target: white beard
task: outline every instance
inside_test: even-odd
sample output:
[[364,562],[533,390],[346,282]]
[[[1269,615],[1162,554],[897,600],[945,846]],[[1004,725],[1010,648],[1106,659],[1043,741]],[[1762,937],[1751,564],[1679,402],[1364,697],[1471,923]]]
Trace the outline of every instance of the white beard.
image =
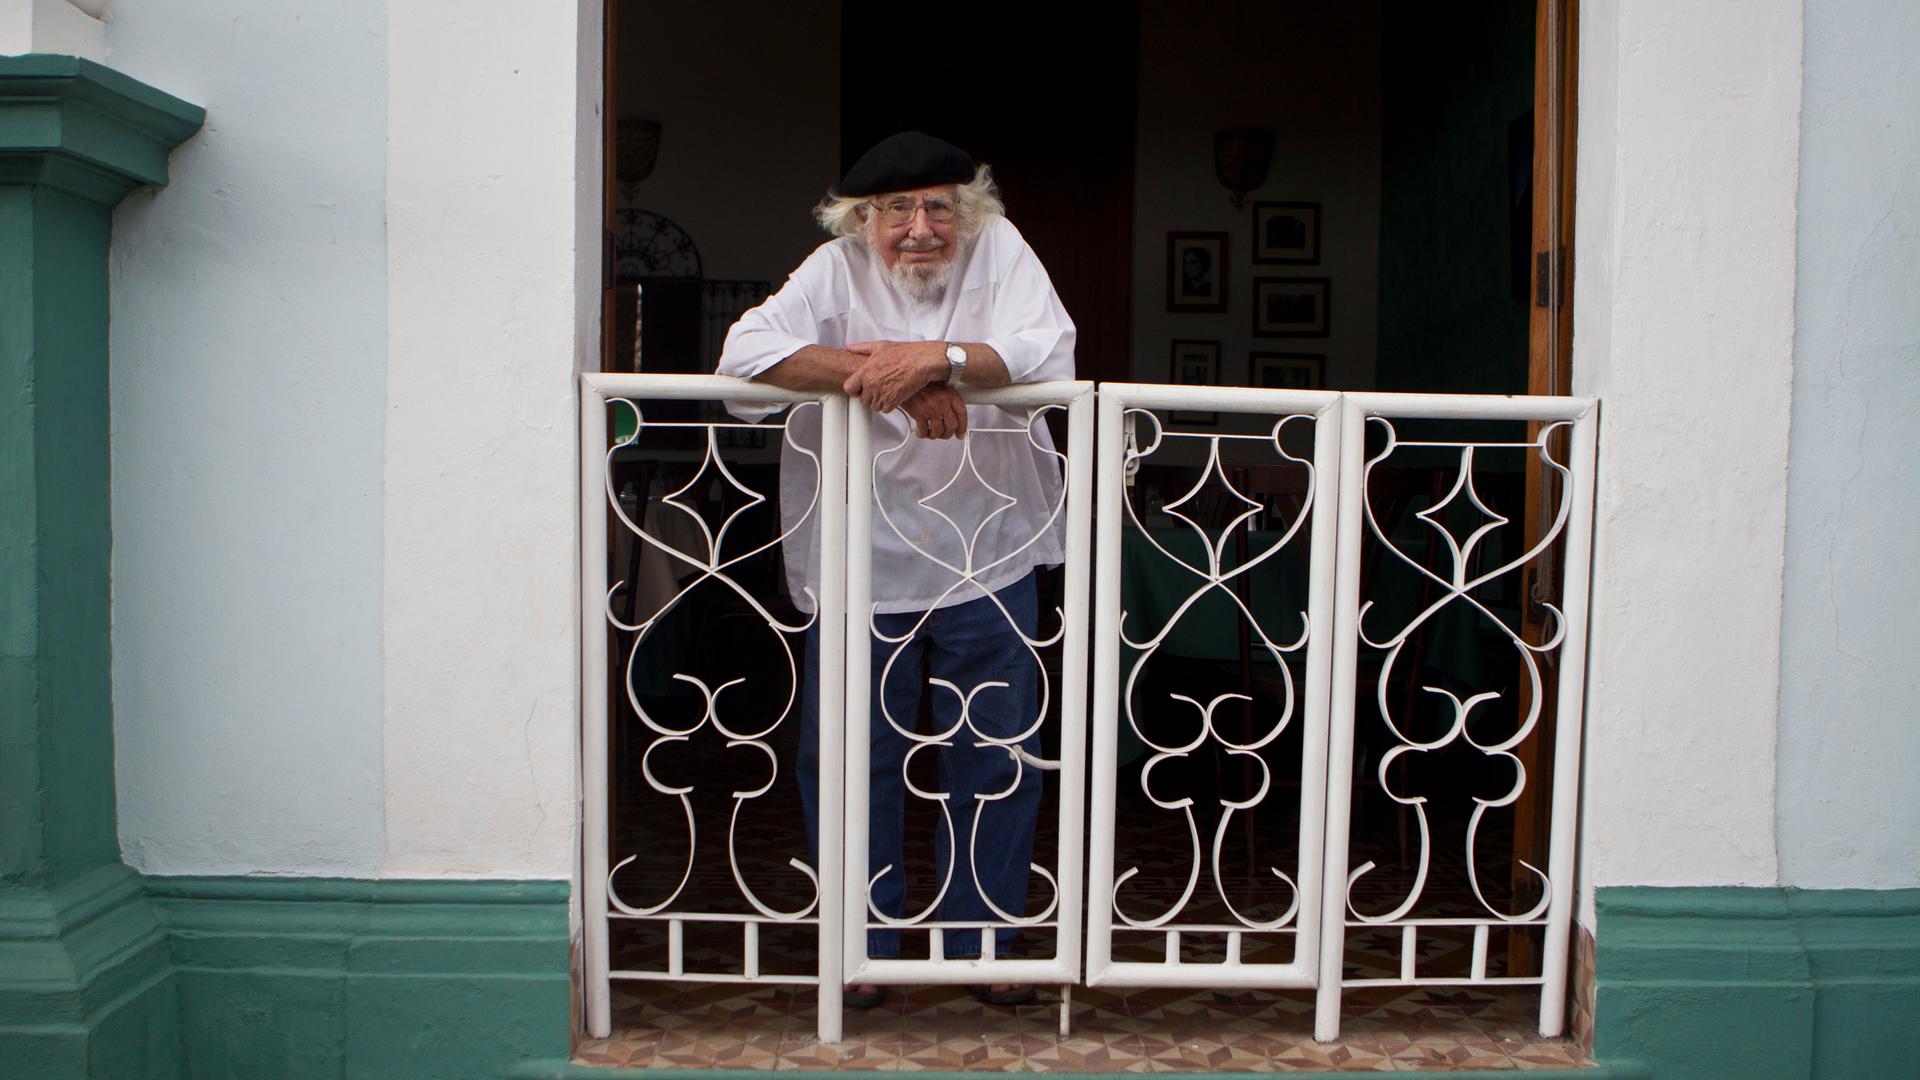
[[[953,242],[957,248],[954,257],[930,264],[923,263],[910,265],[897,259],[893,266],[886,268],[886,277],[893,287],[914,302],[923,303],[940,299],[951,279],[954,262],[970,241],[972,236],[957,236]],[[863,236],[876,258],[880,258],[876,218],[868,217]],[[939,250],[937,246],[929,248],[915,248],[911,250]]]
[[951,278],[954,263],[950,259],[932,264],[909,265],[900,261],[887,270],[887,277],[894,287],[914,301],[923,303],[941,298]]

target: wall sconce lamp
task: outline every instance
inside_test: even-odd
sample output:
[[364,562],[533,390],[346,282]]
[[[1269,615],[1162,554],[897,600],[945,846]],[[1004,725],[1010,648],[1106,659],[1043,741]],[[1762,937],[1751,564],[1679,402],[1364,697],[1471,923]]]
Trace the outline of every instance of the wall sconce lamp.
[[1218,180],[1230,193],[1234,210],[1244,209],[1247,195],[1266,183],[1274,148],[1274,136],[1271,131],[1255,129],[1233,129],[1215,132],[1214,141],[1215,171]]

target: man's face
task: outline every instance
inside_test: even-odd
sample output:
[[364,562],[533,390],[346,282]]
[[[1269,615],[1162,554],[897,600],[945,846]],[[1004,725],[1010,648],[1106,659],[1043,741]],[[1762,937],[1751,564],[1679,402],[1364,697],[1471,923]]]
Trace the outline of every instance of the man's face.
[[[956,206],[956,186],[940,185],[875,197],[868,209],[867,238],[893,276],[931,279],[941,276],[949,269],[958,249],[957,216],[946,221],[931,220],[924,203],[943,201],[949,206]],[[881,208],[900,204],[913,205],[912,216],[902,224],[892,224]]]
[[1209,267],[1207,255],[1197,248],[1189,248],[1183,255],[1184,279],[1190,293],[1205,291]]

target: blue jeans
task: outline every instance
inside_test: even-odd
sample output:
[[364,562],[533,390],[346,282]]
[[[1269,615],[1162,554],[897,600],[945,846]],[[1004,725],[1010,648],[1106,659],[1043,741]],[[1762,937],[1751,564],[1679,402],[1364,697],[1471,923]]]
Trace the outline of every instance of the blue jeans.
[[[871,889],[872,908],[895,918],[903,915],[904,760],[912,744],[889,724],[878,707],[883,697],[894,721],[907,730],[917,730],[921,695],[931,689],[935,731],[946,731],[959,722],[960,702],[951,690],[929,685],[927,676],[947,680],[966,692],[992,680],[1009,685],[978,690],[967,713],[972,727],[960,727],[936,752],[941,790],[951,794],[947,802],[959,848],[947,892],[934,917],[941,921],[991,921],[997,919],[974,886],[975,870],[986,893],[1003,912],[1024,916],[1035,823],[1043,782],[1031,766],[1016,763],[1002,746],[975,747],[982,734],[1005,739],[1035,725],[1037,661],[1009,623],[1007,613],[1025,636],[1036,637],[1037,605],[1033,573],[996,593],[1007,614],[986,597],[924,614],[925,622],[905,643],[871,638],[872,703],[869,777],[868,878],[882,866],[892,867]],[[796,769],[809,841],[818,865],[818,698],[813,688],[804,694]],[[948,930],[943,934],[948,958],[980,955],[978,930]],[[875,615],[875,630],[895,639],[910,632],[924,613]],[[897,957],[901,948],[898,930],[869,930],[868,956]],[[946,827],[938,825],[934,875],[937,883],[950,858]],[[818,672],[818,627],[807,633],[806,671]],[[997,929],[996,955],[1005,955],[1017,931]],[[1040,742],[1037,730],[1018,745],[1038,757]],[[1015,783],[1019,785],[1006,798],[982,801],[977,796],[997,794]]]

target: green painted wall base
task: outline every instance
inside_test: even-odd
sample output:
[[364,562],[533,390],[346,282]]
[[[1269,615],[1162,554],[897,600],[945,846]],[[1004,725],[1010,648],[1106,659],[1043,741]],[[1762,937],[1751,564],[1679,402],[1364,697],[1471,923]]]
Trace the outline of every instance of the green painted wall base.
[[1920,1077],[1920,890],[1875,891],[1706,888],[1603,888],[1598,891],[1595,1053],[1603,1060],[1646,1062],[1658,1080],[1764,1080],[1811,1077],[1856,1080]]
[[373,881],[302,878],[143,878],[117,865],[39,895],[0,891],[0,1077],[45,1080],[290,1080],[329,1078],[474,1080],[507,1076],[530,1061],[568,1059],[573,1028],[569,941],[569,887],[567,882]]
[[192,1080],[343,1077],[468,1079],[503,1076],[518,1063],[534,1058],[566,1058],[570,1051],[569,887],[566,882],[379,882],[321,879],[151,878],[148,890],[171,938],[179,1016],[182,1074]]

